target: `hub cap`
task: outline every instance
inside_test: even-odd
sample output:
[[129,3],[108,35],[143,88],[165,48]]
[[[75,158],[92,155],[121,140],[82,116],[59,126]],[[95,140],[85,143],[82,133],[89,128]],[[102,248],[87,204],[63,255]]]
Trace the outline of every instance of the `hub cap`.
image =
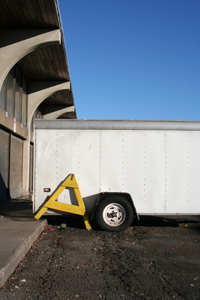
[[113,203],[106,206],[103,211],[103,218],[104,222],[110,226],[118,226],[122,224],[125,220],[126,218],[126,212],[124,208],[124,207],[117,203]]

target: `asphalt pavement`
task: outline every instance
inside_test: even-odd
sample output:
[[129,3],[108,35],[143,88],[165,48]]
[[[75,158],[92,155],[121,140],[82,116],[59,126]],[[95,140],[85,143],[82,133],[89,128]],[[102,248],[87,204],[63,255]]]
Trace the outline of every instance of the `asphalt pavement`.
[[41,220],[35,220],[32,211],[32,204],[31,197],[22,197],[6,202],[0,203],[0,241],[1,239],[0,248],[0,286],[1,288],[13,272],[21,260],[27,253],[32,245],[41,233],[46,225],[47,225],[47,221],[45,219]]

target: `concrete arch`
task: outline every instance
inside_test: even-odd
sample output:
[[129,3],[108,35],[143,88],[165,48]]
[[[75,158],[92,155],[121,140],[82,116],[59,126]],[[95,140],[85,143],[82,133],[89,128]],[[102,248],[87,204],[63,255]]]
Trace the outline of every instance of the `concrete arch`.
[[0,42],[0,59],[1,63],[0,82],[0,91],[4,81],[11,68],[23,57],[33,51],[37,48],[46,45],[46,44],[61,43],[61,33],[59,29],[53,30],[37,30],[33,29],[17,30],[3,29],[5,30],[0,30],[1,41]]
[[71,107],[63,108],[61,109],[47,114],[42,117],[45,119],[55,119],[62,115],[63,114],[69,112],[73,112],[75,111],[75,107],[73,106],[69,106]]
[[70,89],[70,81],[66,82],[51,82],[53,81],[47,82],[38,81],[33,81],[29,83],[28,105],[27,125],[29,127],[30,127],[31,121],[34,113],[38,106],[47,98],[57,91],[63,90]]

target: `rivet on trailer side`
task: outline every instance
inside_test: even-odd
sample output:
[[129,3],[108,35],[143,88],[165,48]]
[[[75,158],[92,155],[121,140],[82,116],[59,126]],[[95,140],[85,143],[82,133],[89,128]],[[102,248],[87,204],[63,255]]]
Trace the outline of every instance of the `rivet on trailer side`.
[[[55,191],[66,176],[70,174],[75,174],[86,209],[90,218],[94,215],[101,228],[105,230],[119,231],[124,230],[133,222],[134,216],[145,215],[168,215],[179,214],[196,215],[200,213],[200,204],[199,200],[200,192],[199,180],[200,176],[200,122],[186,121],[145,121],[123,120],[36,120],[35,128],[34,179],[33,212],[35,213],[46,199],[44,187]],[[72,192],[66,188],[59,197],[59,202],[74,205],[78,204],[76,198]],[[55,214],[54,210],[48,208],[44,214]]]

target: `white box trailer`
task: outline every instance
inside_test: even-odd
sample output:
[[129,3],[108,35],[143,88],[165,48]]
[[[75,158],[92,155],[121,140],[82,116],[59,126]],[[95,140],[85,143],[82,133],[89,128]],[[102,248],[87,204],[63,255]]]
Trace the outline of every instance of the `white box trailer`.
[[[71,173],[75,175],[89,216],[98,203],[95,213],[96,219],[101,228],[116,231],[123,230],[131,224],[133,217],[146,214],[150,215],[193,214],[198,215],[200,211],[200,122],[180,121],[158,121],[108,120],[36,120],[35,125],[34,201],[33,209],[35,214],[46,198],[44,188],[50,188],[53,192],[65,178]],[[66,189],[59,197],[59,202],[74,204],[75,200],[70,190]],[[52,211],[47,211],[47,214],[52,214]]]

